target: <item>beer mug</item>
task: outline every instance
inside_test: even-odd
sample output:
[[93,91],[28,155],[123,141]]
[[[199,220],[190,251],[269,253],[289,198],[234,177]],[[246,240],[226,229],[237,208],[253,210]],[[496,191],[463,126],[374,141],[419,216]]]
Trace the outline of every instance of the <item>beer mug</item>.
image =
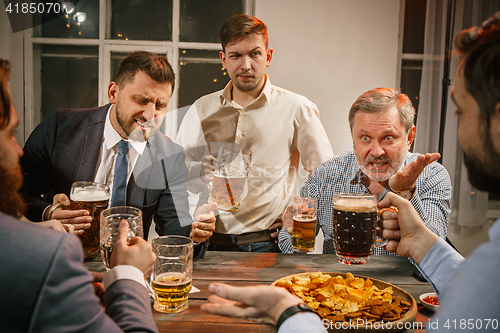
[[251,151],[241,148],[235,144],[226,144],[221,146],[217,155],[215,169],[210,191],[210,202],[216,202],[219,210],[227,211],[231,212],[239,209],[243,193],[251,162]]
[[172,236],[164,236],[153,239],[152,244],[153,250],[156,255],[156,259],[150,280],[149,289],[153,293],[154,301],[154,309],[163,313],[176,313],[184,311],[188,308],[188,297],[192,284],[193,258],[193,242],[189,237],[170,235]]
[[85,209],[89,211],[89,215],[92,219],[90,228],[86,229],[79,236],[82,242],[85,258],[92,258],[98,255],[99,251],[99,242],[100,216],[101,212],[108,207],[110,194],[109,187],[106,185],[94,182],[86,181],[79,181],[72,184],[70,195],[70,204],[69,209],[74,210]]
[[370,255],[372,255],[374,247],[380,247],[386,244],[388,240],[381,240],[376,235],[378,218],[377,201],[377,196],[370,194],[362,194],[340,193],[333,196],[333,216],[332,237],[335,250],[340,262],[347,264],[363,264],[367,263]]
[[293,205],[293,222],[292,247],[294,252],[305,253],[313,252],[315,247],[317,214],[318,202],[317,198],[303,197],[295,197]]
[[104,210],[101,214],[100,241],[100,250],[103,262],[107,270],[110,271],[110,260],[117,234],[118,228],[122,220],[126,220],[129,224],[129,230],[128,239],[129,241],[137,236],[144,237],[143,227],[142,212],[140,209],[134,207],[124,206],[117,206]]

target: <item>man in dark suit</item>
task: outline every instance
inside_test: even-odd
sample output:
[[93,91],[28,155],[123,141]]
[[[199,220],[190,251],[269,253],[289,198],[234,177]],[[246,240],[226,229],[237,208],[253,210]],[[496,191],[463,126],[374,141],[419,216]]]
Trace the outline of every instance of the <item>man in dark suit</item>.
[[148,242],[141,238],[137,238],[129,245],[127,241],[128,225],[125,221],[120,226],[111,259],[111,271],[106,274],[103,283],[105,288],[104,299],[105,313],[99,305],[99,299],[95,296],[92,284],[92,277],[82,264],[83,254],[79,241],[74,235],[52,230],[27,222],[18,220],[23,214],[25,206],[19,191],[22,185],[22,175],[18,159],[23,153],[14,136],[14,132],[19,122],[16,112],[10,101],[7,86],[9,63],[0,58],[0,229],[0,243],[2,247],[0,254],[0,264],[3,272],[0,276],[0,322],[1,332],[158,332],[152,316],[150,298],[144,285],[144,276],[150,275],[155,257]]
[[[114,177],[114,167],[120,141],[128,141],[128,181],[126,187],[126,200],[121,204],[137,207],[143,211],[144,234],[148,235],[151,222],[154,218],[158,235],[175,234],[189,236],[196,242],[205,242],[212,234],[215,227],[214,204],[205,205],[195,212],[194,224],[188,211],[187,174],[183,149],[159,131],[174,87],[175,77],[166,57],[142,51],[130,54],[121,63],[115,80],[108,87],[109,104],[99,108],[80,110],[56,110],[35,129],[26,143],[21,163],[25,178],[23,190],[28,204],[27,219],[38,221],[53,218],[65,223],[73,223],[77,229],[89,228],[91,219],[86,210],[69,210],[60,207],[69,205],[68,194],[74,181],[94,181],[112,186],[116,181]],[[111,203],[115,193],[111,191]]]

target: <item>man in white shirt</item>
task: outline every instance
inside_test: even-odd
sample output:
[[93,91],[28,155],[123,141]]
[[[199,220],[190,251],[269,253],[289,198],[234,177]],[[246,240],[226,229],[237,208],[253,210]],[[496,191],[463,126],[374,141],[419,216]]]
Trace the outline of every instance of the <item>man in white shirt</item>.
[[[128,55],[120,65],[115,80],[108,86],[108,97],[110,104],[98,108],[81,110],[56,110],[39,124],[26,142],[21,163],[25,176],[24,191],[28,205],[27,217],[33,221],[53,218],[65,223],[73,223],[76,229],[87,228],[91,220],[86,210],[73,210],[61,209],[61,204],[67,206],[71,184],[76,181],[92,181],[107,184],[112,190],[115,184],[115,168],[118,152],[118,143],[125,141],[129,147],[127,154],[128,164],[124,187],[122,205],[133,206],[142,210],[145,236],[154,217],[158,235],[176,234],[190,236],[196,242],[204,242],[211,236],[215,226],[214,204],[202,206],[195,212],[194,223],[189,213],[187,186],[187,172],[182,149],[159,131],[174,87],[175,76],[166,57],[141,51]],[[113,203],[115,192],[111,190],[110,202]]]
[[219,33],[223,50],[219,53],[221,61],[231,80],[225,89],[202,97],[196,101],[188,111],[180,127],[177,139],[185,151],[190,183],[188,189],[194,193],[200,193],[199,204],[208,200],[208,184],[212,180],[216,153],[221,143],[230,143],[251,151],[252,159],[240,208],[234,212],[220,211],[214,235],[209,239],[213,250],[280,252],[275,240],[282,225],[282,214],[293,195],[296,187],[298,168],[301,161],[307,172],[312,172],[315,167],[333,156],[333,151],[319,118],[319,112],[316,105],[303,96],[272,85],[265,71],[271,64],[273,49],[268,47],[267,28],[263,22],[249,15],[237,14],[226,20]]

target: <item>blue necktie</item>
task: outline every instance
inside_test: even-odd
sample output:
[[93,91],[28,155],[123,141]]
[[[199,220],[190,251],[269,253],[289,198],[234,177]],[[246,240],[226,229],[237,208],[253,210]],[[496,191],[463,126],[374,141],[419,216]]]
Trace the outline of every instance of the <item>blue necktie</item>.
[[115,166],[113,186],[113,190],[110,207],[121,206],[125,206],[126,204],[127,187],[128,169],[128,156],[127,154],[130,148],[129,143],[126,141],[121,140],[117,145],[119,151],[115,162]]

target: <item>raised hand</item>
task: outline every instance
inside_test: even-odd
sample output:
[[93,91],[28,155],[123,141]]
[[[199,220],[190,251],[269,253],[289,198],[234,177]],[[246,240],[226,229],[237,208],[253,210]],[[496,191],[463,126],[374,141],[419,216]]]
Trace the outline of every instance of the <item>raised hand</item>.
[[440,155],[439,153],[428,153],[424,155],[419,155],[416,160],[410,163],[400,170],[389,179],[389,185],[392,190],[396,192],[412,189],[415,187],[417,179],[427,165],[439,159]]

